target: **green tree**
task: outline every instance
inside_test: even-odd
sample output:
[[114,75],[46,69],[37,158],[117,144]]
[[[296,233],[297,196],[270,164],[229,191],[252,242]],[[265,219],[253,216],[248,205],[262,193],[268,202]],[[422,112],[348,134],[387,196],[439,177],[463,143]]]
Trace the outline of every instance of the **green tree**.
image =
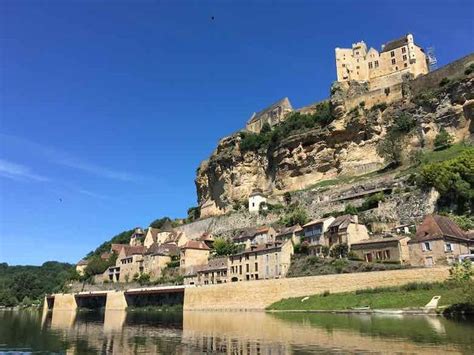
[[200,208],[198,207],[192,207],[187,210],[187,221],[190,222],[194,221],[200,218]]
[[281,218],[280,219],[279,223],[288,227],[299,224],[299,225],[303,225],[307,223],[309,220],[309,218],[306,211],[302,207],[296,206],[291,208],[290,208],[289,212],[288,212]]
[[334,258],[343,258],[347,257],[348,253],[348,245],[344,243],[340,243],[342,244],[337,244],[333,246],[330,250],[330,256]]
[[453,138],[443,127],[436,136],[434,142],[434,146],[436,150],[439,150],[447,148],[451,146],[453,142]]
[[390,132],[377,144],[377,153],[382,157],[383,157],[385,162],[390,166],[395,166],[395,167],[400,165],[402,160],[402,148],[403,150],[402,142],[399,136],[396,134]]
[[346,205],[344,213],[346,214],[357,215],[358,213],[358,208],[353,205],[349,203],[350,204]]
[[18,305],[18,300],[13,294],[11,291],[12,290],[4,289],[0,289],[0,305],[2,306],[9,307],[13,307],[17,305]]
[[85,275],[89,278],[95,275],[101,274],[105,272],[112,264],[111,260],[104,260],[100,257],[99,256],[95,256],[89,259],[88,258],[88,263],[85,269]]
[[234,243],[233,242],[223,238],[216,238],[213,244],[214,252],[215,256],[225,256],[235,254],[238,250],[238,246]]
[[[150,223],[150,227],[158,229],[161,229],[164,225],[166,223],[171,223],[171,219],[168,217],[163,217],[158,219],[157,219]],[[189,210],[188,211],[189,213]]]

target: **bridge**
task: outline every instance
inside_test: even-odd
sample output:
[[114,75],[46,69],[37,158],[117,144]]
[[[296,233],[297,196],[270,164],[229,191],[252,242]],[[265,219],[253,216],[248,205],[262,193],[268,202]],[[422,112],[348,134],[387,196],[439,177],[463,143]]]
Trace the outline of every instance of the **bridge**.
[[92,309],[99,308],[104,308],[107,310],[123,310],[129,307],[157,306],[170,305],[183,305],[185,288],[190,286],[169,286],[149,287],[129,289],[124,291],[90,291],[74,293],[62,293],[47,295],[45,296],[44,311],[53,310],[74,310],[78,308],[88,308]]

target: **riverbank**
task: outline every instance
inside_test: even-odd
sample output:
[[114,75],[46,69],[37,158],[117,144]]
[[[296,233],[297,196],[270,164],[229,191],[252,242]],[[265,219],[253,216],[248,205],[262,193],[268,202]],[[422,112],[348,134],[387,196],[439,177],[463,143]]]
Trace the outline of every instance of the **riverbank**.
[[474,287],[446,282],[442,283],[411,283],[401,286],[358,290],[353,292],[336,293],[332,294],[328,292],[322,294],[303,297],[299,297],[283,299],[270,305],[266,310],[273,311],[345,311],[367,307],[367,310],[382,309],[414,309],[423,307],[431,300],[433,296],[442,296],[437,306],[441,308],[451,305],[466,302],[469,296],[473,299]]

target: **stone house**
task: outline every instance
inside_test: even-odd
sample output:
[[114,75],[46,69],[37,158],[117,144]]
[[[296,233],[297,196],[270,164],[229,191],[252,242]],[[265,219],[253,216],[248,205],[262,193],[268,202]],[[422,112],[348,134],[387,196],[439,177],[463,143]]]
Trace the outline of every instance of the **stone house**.
[[75,269],[78,274],[82,276],[83,274],[84,276],[85,270],[86,268],[88,263],[87,260],[83,259],[76,264],[76,268]]
[[283,122],[285,119],[287,114],[293,111],[292,105],[287,97],[286,97],[276,102],[269,107],[257,113],[254,113],[249,120],[246,125],[246,130],[255,133],[259,133],[266,122],[272,127],[277,124]]
[[422,48],[414,43],[414,38],[412,34],[408,34],[395,40],[387,42],[382,48],[380,52],[373,48],[368,49],[366,44],[363,41],[352,44],[352,48],[336,48],[335,51],[337,78],[337,82],[356,81],[364,81],[369,82],[370,90],[388,87],[403,81],[403,75],[409,74],[413,77],[426,74],[429,72],[427,57]]
[[301,241],[301,235],[303,230],[301,226],[299,224],[289,227],[285,227],[279,230],[275,236],[275,242],[279,242],[281,243],[290,240],[292,241],[294,245],[300,243]]
[[202,266],[207,265],[210,254],[210,248],[202,241],[194,240],[190,240],[180,248],[180,267],[183,272],[186,273],[191,270],[193,270],[197,266]]
[[334,220],[329,226],[325,235],[326,240],[327,244],[330,248],[337,244],[347,244],[349,249],[353,243],[364,240],[369,239],[368,231],[365,225],[358,223],[358,216],[354,215],[343,215],[334,219]]
[[209,233],[205,232],[207,233],[203,233],[198,239],[198,240],[203,242],[210,248],[212,248],[214,243],[215,238]]
[[411,238],[406,235],[398,235],[396,236],[390,236],[378,237],[360,241],[352,244],[351,247],[351,251],[356,254],[359,259],[368,262],[390,262],[404,264],[409,264],[409,252],[408,243]]
[[331,224],[336,219],[331,216],[329,217],[323,218],[311,221],[303,226],[303,241],[308,244],[309,250],[310,255],[321,255],[323,246],[329,246],[329,242],[325,239],[325,234]]
[[250,213],[259,213],[261,207],[262,205],[262,209],[266,209],[267,198],[266,196],[261,189],[254,189],[252,193],[250,195],[248,199],[248,209]]
[[291,256],[294,252],[293,245],[290,239],[283,243],[270,243],[254,245],[237,254],[229,256],[228,273],[228,278],[229,282],[246,281],[264,279],[268,279],[281,278],[285,277],[291,262]]
[[179,249],[176,245],[172,244],[164,244],[158,245],[156,242],[147,249],[144,255],[143,266],[143,272],[149,274],[151,279],[155,279],[160,277],[162,273],[162,269],[164,269],[174,258],[178,258],[180,253]]
[[116,261],[116,265],[111,267],[105,271],[104,276],[104,280],[108,280],[114,282],[127,282],[132,281],[134,275],[142,273],[144,270],[144,254],[146,250],[145,246],[140,245],[130,246],[131,245],[126,245],[121,248]]
[[238,245],[244,245],[247,249],[252,245],[262,244],[274,242],[274,238],[277,233],[273,227],[269,226],[263,226],[255,228],[253,227],[242,230],[238,235],[233,238],[233,242]]
[[178,247],[182,247],[187,244],[187,242],[191,240],[187,237],[185,233],[180,231],[172,231],[170,232],[166,232],[167,234],[166,239],[164,239],[163,243],[160,243],[161,239],[162,238],[158,237],[158,243],[163,244],[174,244],[178,246]]
[[443,265],[450,264],[457,260],[460,255],[469,254],[470,250],[469,248],[470,242],[466,235],[452,220],[447,217],[438,215],[428,215],[418,227],[415,235],[409,242],[410,263],[415,266],[424,266],[429,267],[437,265]]
[[227,282],[228,261],[228,257],[219,257],[210,259],[207,265],[197,267],[189,272],[184,276],[184,285],[205,285],[225,283]]
[[[158,243],[158,239],[158,235],[160,232],[160,230],[156,228],[149,227],[146,232],[145,239],[144,237],[143,245],[147,248],[151,247],[154,243]],[[163,244],[161,243],[159,243],[159,244]]]
[[143,245],[143,242],[145,238],[145,234],[142,228],[138,227],[137,227],[132,235],[130,239],[130,246],[136,246]]

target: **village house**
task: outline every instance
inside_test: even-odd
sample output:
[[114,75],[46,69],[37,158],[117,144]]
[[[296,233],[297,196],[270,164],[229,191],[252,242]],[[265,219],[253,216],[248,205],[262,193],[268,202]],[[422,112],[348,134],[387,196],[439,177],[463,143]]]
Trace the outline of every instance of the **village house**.
[[213,236],[209,233],[203,233],[198,239],[198,240],[203,242],[210,248],[212,248],[215,240]]
[[281,228],[275,236],[275,242],[279,242],[281,243],[290,240],[292,241],[294,245],[300,243],[301,241],[301,235],[303,230],[301,226],[298,223],[297,225]]
[[161,238],[158,238],[158,243],[161,244],[174,244],[178,246],[178,247],[182,247],[187,244],[187,242],[191,240],[186,236],[184,232],[180,231],[174,231],[168,232],[167,231],[167,235],[166,239],[164,239],[163,243],[159,243]]
[[78,274],[82,276],[84,275],[85,271],[86,268],[88,263],[87,260],[82,259],[76,264],[76,268],[75,269]]
[[267,198],[266,196],[261,189],[254,189],[252,193],[250,195],[248,199],[248,209],[250,213],[259,213],[260,209],[264,209],[263,210],[267,209]]
[[190,240],[180,248],[180,268],[185,274],[189,271],[193,270],[197,266],[202,266],[207,265],[210,254],[210,248],[202,241],[194,240]]
[[311,221],[303,226],[303,240],[308,246],[310,255],[322,255],[322,248],[325,246],[329,246],[329,242],[325,239],[325,234],[331,224],[336,219],[330,215],[329,217],[319,219]]
[[240,234],[239,234],[233,238],[233,242],[238,245],[244,245],[247,249],[252,245],[262,244],[274,242],[274,238],[276,234],[276,232],[274,228],[270,226],[263,226],[256,228],[249,228],[242,230]]
[[291,262],[291,256],[294,252],[293,245],[290,239],[283,243],[269,243],[254,245],[237,254],[229,256],[228,273],[228,278],[230,282],[245,281],[253,280],[281,278],[285,277]]
[[452,220],[447,217],[438,215],[428,215],[418,227],[415,235],[409,242],[410,263],[415,266],[422,266],[431,267],[437,265],[442,265],[451,264],[457,260],[461,254],[470,254],[470,241],[465,233]]
[[406,235],[399,235],[395,236],[390,236],[376,237],[366,240],[362,240],[351,245],[351,251],[361,260],[368,262],[387,262],[405,264],[409,264],[409,252],[408,243],[411,238]]
[[359,224],[358,220],[358,216],[354,215],[343,215],[334,219],[329,226],[325,235],[329,247],[331,248],[337,244],[346,244],[350,248],[352,244],[362,240],[369,239],[368,231],[365,225]]
[[121,248],[116,261],[116,265],[110,267],[105,271],[104,276],[104,280],[108,280],[114,282],[127,282],[132,281],[134,275],[142,273],[144,270],[144,254],[146,250],[145,246],[139,245],[126,245]]
[[151,247],[153,244],[158,242],[158,235],[160,232],[160,230],[156,228],[149,227],[146,232],[145,239],[144,237],[143,245],[147,248]]
[[144,255],[143,264],[143,272],[149,274],[151,279],[155,279],[160,277],[164,268],[174,259],[179,257],[180,252],[178,247],[173,244],[164,244],[158,245],[156,242],[147,249]]
[[130,246],[136,246],[143,245],[143,242],[145,238],[145,234],[142,228],[138,227],[137,227],[132,235],[130,239]]
[[193,270],[189,271],[184,277],[184,285],[206,285],[226,283],[227,281],[228,261],[228,257],[217,257],[209,260],[208,264],[203,266],[197,267]]

